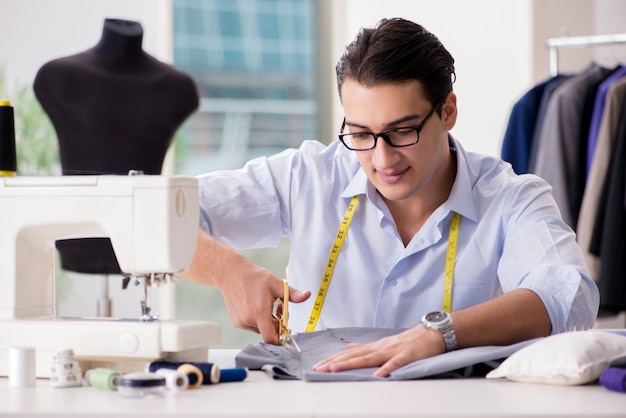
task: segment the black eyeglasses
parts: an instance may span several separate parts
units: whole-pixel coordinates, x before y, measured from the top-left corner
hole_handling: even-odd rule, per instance
[[[439,106],[434,106],[427,116],[425,117],[419,125],[393,128],[377,133],[367,131],[350,133],[341,133],[338,136],[340,140],[348,149],[356,151],[362,151],[374,149],[376,146],[378,137],[382,137],[387,144],[393,147],[407,147],[418,143],[420,138],[420,133],[426,123]],[[344,117],[340,133],[341,132],[345,129],[346,122]]]

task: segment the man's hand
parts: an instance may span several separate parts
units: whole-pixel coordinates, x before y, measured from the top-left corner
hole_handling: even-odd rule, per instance
[[[508,345],[533,338],[551,335],[551,321],[544,304],[538,295],[527,289],[517,289],[474,306],[460,310],[451,312],[453,319],[457,341],[459,348],[493,345]],[[427,328],[420,324],[397,335],[384,338],[378,341],[367,344],[350,344],[346,350],[318,363],[313,370],[320,372],[328,372],[381,366],[373,375],[383,377],[400,367],[415,361],[444,353],[445,347],[443,336],[437,331]]]
[[[260,333],[265,343],[279,344],[278,323],[272,314],[276,299],[282,299],[284,290],[283,280],[279,278],[269,271],[246,260],[247,264],[243,262],[233,267],[233,273],[229,274],[227,279],[221,280],[219,286],[232,322],[237,327]],[[305,292],[289,287],[289,301],[297,303],[302,302],[309,298],[310,292]]]
[[[181,276],[199,283],[215,286],[220,289],[232,322],[237,327],[260,333],[265,342],[275,344],[279,342],[277,321],[271,316],[275,300],[283,298],[283,281],[268,270],[254,264],[243,255],[221,243],[203,231],[199,230],[195,252],[190,266]],[[289,301],[297,303],[302,302],[310,297],[310,291],[300,291],[289,287]]]
[[[397,335],[386,337],[374,342],[366,344],[349,344],[347,349],[324,360],[314,366],[314,372],[334,372],[360,368],[379,367],[374,376],[385,377],[398,368],[415,361],[440,354],[445,353],[445,346],[443,338],[439,332],[426,328],[420,324]]]

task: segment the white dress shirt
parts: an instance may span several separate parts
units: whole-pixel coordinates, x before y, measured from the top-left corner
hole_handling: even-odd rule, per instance
[[[408,328],[417,325],[424,314],[442,309],[443,282],[451,211],[457,211],[461,217],[452,300],[453,310],[469,307],[518,288],[530,289],[540,296],[550,316],[553,333],[593,327],[598,308],[599,299],[597,287],[590,277],[573,232],[562,220],[548,184],[535,175],[516,175],[508,164],[494,157],[467,152],[451,137],[457,157],[457,174],[449,199],[438,207],[408,244],[404,246],[387,207],[360,167],[354,151],[348,151],[338,140],[328,146],[315,141],[305,141],[299,149],[290,149],[273,156],[251,160],[241,170],[212,172],[198,176],[200,187],[201,227],[217,239],[237,249],[277,246],[283,236],[290,238],[290,258],[285,276],[292,287],[313,292],[306,302],[289,304],[291,332],[303,332],[307,324],[339,225],[351,198],[355,195],[361,196],[333,275],[316,329],[350,327]]]

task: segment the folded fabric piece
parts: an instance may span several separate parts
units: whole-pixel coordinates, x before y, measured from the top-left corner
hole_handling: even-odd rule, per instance
[[[336,381],[409,380],[423,378],[443,378],[483,376],[495,368],[505,359],[518,350],[540,339],[530,340],[507,346],[485,346],[457,350],[414,362],[397,369],[385,378],[371,376],[377,368],[366,368],[340,372],[326,373],[317,373],[312,370],[313,366],[321,360],[346,349],[348,343],[367,343],[404,331],[404,329],[393,329],[350,327],[330,329],[308,333],[303,333],[292,335],[301,349],[301,353],[295,353],[284,347],[262,343],[246,346],[236,357],[236,366],[247,367],[252,370],[263,370],[275,379],[291,379],[311,381]]]
[[[626,368],[613,367],[609,367],[602,372],[599,378],[600,383],[606,388],[612,391],[626,393]]]

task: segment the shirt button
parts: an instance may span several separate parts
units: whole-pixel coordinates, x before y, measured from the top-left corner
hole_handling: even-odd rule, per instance
[[[391,279],[390,281],[389,279],[389,283],[388,281],[390,287],[395,287],[397,284],[397,280],[393,279]]]

